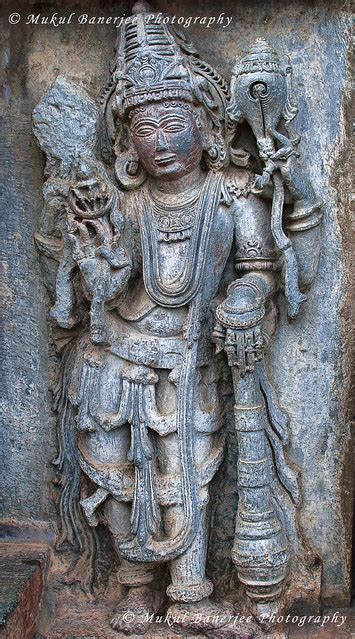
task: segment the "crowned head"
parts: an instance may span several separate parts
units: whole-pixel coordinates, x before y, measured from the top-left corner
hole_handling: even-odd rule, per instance
[[[130,151],[136,153],[139,165],[153,177],[179,177],[191,172],[204,160],[209,168],[220,169],[226,161],[226,152],[223,131],[228,93],[227,85],[207,63],[202,62],[193,46],[184,35],[173,31],[170,25],[157,19],[157,13],[138,13],[122,26],[117,49],[117,61],[114,76],[116,87],[113,107],[120,129],[127,127]]]

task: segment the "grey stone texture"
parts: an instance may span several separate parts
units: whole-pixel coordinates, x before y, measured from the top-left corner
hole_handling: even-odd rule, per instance
[[[278,330],[269,354],[269,369],[281,403],[291,416],[291,441],[288,455],[300,469],[302,501],[298,519],[304,536],[322,561],[322,601],[334,605],[348,605],[350,593],[351,509],[351,453],[349,424],[350,310],[348,287],[350,251],[349,196],[350,192],[349,89],[350,5],[329,0],[310,2],[257,1],[248,3],[226,1],[218,9],[213,2],[156,2],[153,8],[175,15],[211,16],[223,11],[234,18],[228,28],[191,25],[188,30],[202,57],[211,63],[229,80],[234,61],[258,36],[265,37],[276,47],[289,53],[293,69],[293,92],[300,106],[295,128],[301,136],[301,156],[316,192],[324,202],[323,242],[318,276],[299,317],[291,324],[287,319],[283,302]],[[4,133],[3,162],[2,251],[1,287],[4,294],[1,385],[5,419],[1,433],[3,521],[46,531],[56,530],[51,463],[56,451],[55,423],[49,391],[54,385],[59,368],[47,324],[49,301],[33,238],[41,215],[44,160],[31,134],[31,112],[58,75],[81,86],[94,99],[106,81],[116,33],[114,26],[73,24],[59,26],[25,25],[25,17],[31,13],[44,15],[77,13],[95,16],[129,14],[128,3],[72,3],[70,8],[55,3],[36,5],[10,3],[3,9],[5,57],[3,116]],[[233,523],[236,505],[235,482],[236,450],[233,438],[228,457],[218,480],[225,493],[215,498],[211,546],[226,557],[224,569],[234,576],[228,557],[233,538]],[[10,25],[6,17],[16,10],[23,16],[19,25]],[[232,414],[229,429],[233,432]],[[72,141],[68,131],[68,148]]]

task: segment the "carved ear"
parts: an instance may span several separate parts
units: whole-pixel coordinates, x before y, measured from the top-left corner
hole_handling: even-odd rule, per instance
[[[211,133],[210,136],[210,142],[205,150],[206,152],[206,158],[205,158],[207,166],[213,171],[218,171],[226,165],[228,153],[227,152],[227,145],[222,135],[217,133]]]
[[[197,107],[194,111],[195,121],[200,131],[201,136],[204,148],[205,148],[205,144],[208,137],[211,133],[211,128],[208,123],[207,115],[203,107]]]
[[[204,118],[201,113],[201,109],[197,108],[194,112],[194,116],[196,125],[201,131],[205,129],[207,124],[206,115]]]
[[[129,128],[127,125],[122,125],[120,131],[119,135],[117,135],[114,150],[116,157],[114,168],[116,178],[120,186],[125,190],[134,190],[144,183],[147,175],[140,163],[137,153],[131,139]]]
[[[218,153],[217,158],[213,160],[209,159],[209,166],[212,170],[217,171],[223,168],[229,163],[228,158],[228,150],[225,141],[222,136],[219,136],[219,139],[215,142]]]
[[[227,157],[227,145],[221,133],[217,129],[213,130],[213,125],[209,123],[207,115],[203,107],[196,110],[196,118],[197,126],[199,127],[201,135],[203,149],[205,153],[205,161],[208,167],[209,168],[214,171],[220,170],[226,163]]]
[[[116,179],[121,187],[126,190],[134,190],[143,184],[146,179],[147,175],[140,163],[137,154],[133,151],[129,150],[120,153],[115,162],[114,168]]]

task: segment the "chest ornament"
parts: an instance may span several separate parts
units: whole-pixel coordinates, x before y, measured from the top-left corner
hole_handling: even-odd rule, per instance
[[[196,190],[189,198],[182,203],[176,204],[159,199],[151,188],[149,194],[153,205],[151,210],[153,215],[153,223],[158,235],[158,241],[170,243],[190,239],[192,235],[192,229],[197,217],[197,212],[200,193],[200,190]]]
[[[145,287],[149,296],[159,305],[176,307],[183,306],[188,303],[194,298],[201,286],[208,250],[207,250],[213,219],[218,207],[220,199],[222,175],[210,172],[207,176],[203,187],[188,202],[178,206],[174,205],[163,204],[152,197],[148,190],[143,191],[143,204],[139,220],[143,258],[143,274]],[[170,242],[180,240],[190,238],[188,252],[182,272],[174,278],[168,281],[163,280],[160,270],[158,245],[160,241]]]

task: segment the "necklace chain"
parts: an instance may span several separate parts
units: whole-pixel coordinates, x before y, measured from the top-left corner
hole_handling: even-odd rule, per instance
[[[179,233],[192,227],[197,214],[197,205],[200,193],[200,190],[196,190],[188,200],[181,203],[175,204],[171,202],[163,201],[155,196],[157,195],[150,190],[150,195],[153,202],[152,211],[156,228],[163,233]],[[178,235],[175,239],[180,239],[183,237]]]

